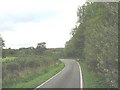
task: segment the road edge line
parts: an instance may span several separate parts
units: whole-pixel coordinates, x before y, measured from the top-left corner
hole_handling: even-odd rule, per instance
[[[34,89],[37,89],[39,88],[51,80],[58,75],[63,71],[65,67],[63,69],[50,78],[46,81],[41,84]]]
[[[80,64],[76,61],[79,67],[80,73],[80,88],[83,88],[83,83],[82,72]]]

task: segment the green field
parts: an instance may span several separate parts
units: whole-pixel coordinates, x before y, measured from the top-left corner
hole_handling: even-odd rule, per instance
[[[0,58],[0,61],[3,62],[10,62],[16,60],[16,57],[7,57],[5,58]]]
[[[39,56],[40,55],[34,55],[30,56],[21,57],[13,58],[15,57],[8,58],[8,57],[3,59],[4,61],[3,63],[2,61],[3,74],[2,87],[5,88],[34,88],[38,85],[40,85],[40,84],[48,79],[54,75],[58,72],[63,69],[64,65],[57,57],[53,56],[50,56],[46,55],[48,56],[43,55]]]

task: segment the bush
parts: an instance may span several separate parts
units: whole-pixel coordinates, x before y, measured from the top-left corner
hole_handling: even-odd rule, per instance
[[[31,55],[31,56],[18,57],[14,59],[16,60],[9,62],[3,62],[3,66],[2,64],[3,70],[3,87],[10,87],[17,83],[21,82],[25,82],[30,80],[34,78],[35,77],[39,76],[41,74],[48,72],[48,69],[53,68],[51,67],[55,66],[55,64],[60,62],[56,57],[52,56],[48,56],[44,55],[40,56],[35,55]]]
[[[19,63],[15,62],[11,62],[7,63],[7,68],[6,68],[8,71],[13,73],[15,71],[19,71],[21,66],[20,65]]]

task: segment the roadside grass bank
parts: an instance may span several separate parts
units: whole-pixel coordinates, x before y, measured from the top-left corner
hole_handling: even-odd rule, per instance
[[[27,88],[35,88],[50,78],[56,74],[64,68],[64,64],[62,62],[58,65],[50,68],[45,72],[44,72],[36,77],[37,76],[33,76],[34,78],[34,79],[28,82],[20,83],[16,84],[18,85],[16,85],[12,87],[19,88],[24,88],[22,87]]]
[[[5,88],[33,88],[40,84],[49,78],[53,75],[60,71],[64,66],[64,64],[59,60],[58,59],[58,58],[53,55],[49,56],[48,55],[44,56],[32,55],[31,56],[19,57],[15,58],[15,60],[8,60],[4,62],[2,62],[2,87]]]
[[[104,80],[96,75],[95,72],[91,71],[88,66],[84,61],[79,61],[80,66],[81,66],[83,77],[83,88],[105,88],[106,83],[105,82]]]

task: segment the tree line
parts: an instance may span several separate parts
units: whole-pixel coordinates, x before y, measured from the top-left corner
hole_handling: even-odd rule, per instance
[[[27,55],[42,55],[46,50],[46,43],[45,42],[41,42],[40,44],[39,42],[35,48],[31,46],[32,47],[25,47],[27,48],[23,47],[18,49],[13,49],[9,48],[5,49],[3,47],[2,54],[3,59],[4,58],[8,56],[14,56]],[[5,46],[5,43],[4,44]]]
[[[97,3],[89,3],[87,2],[82,6],[78,8],[77,15],[78,19],[74,29],[73,27],[71,32],[72,36],[70,40],[66,42],[65,48],[65,52],[66,56],[71,57],[78,58],[88,64],[90,70],[96,73],[98,77],[103,78],[101,79],[106,81],[104,82],[106,86],[107,87],[118,87],[118,3],[113,2],[111,3],[105,2]]]

